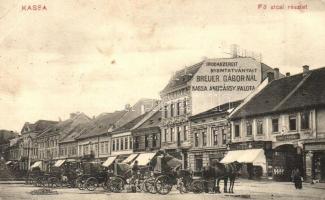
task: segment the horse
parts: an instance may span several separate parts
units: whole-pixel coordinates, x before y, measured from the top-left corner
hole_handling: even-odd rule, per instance
[[[205,166],[202,171],[202,177],[206,180],[213,180],[214,185],[215,186],[217,181],[217,185],[216,189],[214,186],[213,190],[215,192],[220,193],[220,189],[219,184],[221,180],[224,180],[224,193],[233,193],[233,189],[235,180],[241,167],[241,164],[237,161],[227,164],[225,164],[217,162],[213,162],[212,165]],[[229,190],[227,190],[227,184],[229,178]]]

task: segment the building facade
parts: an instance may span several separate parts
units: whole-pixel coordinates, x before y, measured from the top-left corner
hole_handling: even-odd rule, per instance
[[[252,58],[234,57],[236,58],[228,58],[206,59],[199,63],[176,72],[167,85],[160,93],[162,101],[162,120],[161,124],[162,142],[162,148],[171,153],[177,156],[183,160],[183,166],[187,169],[188,161],[188,151],[192,146],[191,142],[194,134],[190,134],[190,128],[189,117],[213,108],[217,105],[221,105],[225,103],[241,100],[256,89],[261,82],[265,79],[268,73],[274,73],[278,76],[280,76],[278,69],[273,69],[263,63],[259,62]]]
[[[322,121],[324,116],[322,107],[324,106],[325,100],[324,86],[318,81],[325,78],[325,69],[321,68],[316,70],[309,71],[308,66],[304,66],[303,73],[274,80],[267,85],[249,101],[244,103],[231,115],[232,133],[232,142],[230,148],[235,151],[239,149],[262,149],[265,156],[265,161],[257,164],[262,167],[264,175],[274,178],[276,180],[287,181],[291,180],[291,173],[293,169],[297,168],[306,175],[307,178],[314,177],[318,168],[315,165],[314,152],[317,157],[322,150],[312,151],[313,147],[319,147],[318,143],[313,143],[322,135],[324,127],[316,123]]]
[[[235,101],[237,102],[232,102],[221,105],[209,110],[190,117],[191,126],[192,142],[192,147],[189,151],[189,169],[195,172],[201,172],[203,167],[211,164],[214,160],[219,161],[223,158],[229,148],[228,144],[230,140],[230,125],[228,122],[228,115],[235,107],[239,105],[241,101]]]

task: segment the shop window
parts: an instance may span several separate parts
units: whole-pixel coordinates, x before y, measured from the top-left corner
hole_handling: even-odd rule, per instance
[[[203,167],[203,161],[202,156],[195,156],[195,170],[197,171],[201,171]]]
[[[166,129],[164,129],[164,142],[167,142],[168,132],[168,130]]]
[[[247,121],[246,124],[246,132],[247,136],[251,136],[252,134],[252,121]]]
[[[145,148],[147,148],[149,146],[148,135],[145,135]]]
[[[296,127],[297,123],[297,119],[296,115],[290,115],[289,118],[289,130],[292,131],[296,131],[297,129],[297,125]]]
[[[310,112],[306,111],[304,113],[303,111],[300,115],[301,119],[301,129],[304,130],[309,129],[310,127],[310,122],[309,124],[310,120],[309,121],[310,117]]]
[[[273,118],[272,121],[272,132],[275,133],[279,132],[279,119],[277,118]]]
[[[133,149],[133,143],[132,138],[130,138],[129,147],[129,149]]]
[[[120,150],[120,138],[117,138],[116,141],[116,151]]]
[[[120,142],[121,150],[124,150],[124,138],[120,138]]]
[[[124,139],[125,144],[125,148],[127,151],[128,147],[128,143],[129,137],[128,137]]]
[[[240,137],[240,125],[239,124],[236,124],[234,125],[235,137]]]
[[[139,136],[136,136],[134,142],[134,148],[137,149],[139,148],[139,140],[140,140]]]
[[[227,142],[227,136],[225,132],[225,129],[220,130],[222,131],[222,144],[226,144]]]
[[[109,142],[107,142],[109,141],[105,142],[105,153],[108,153],[109,151]]]
[[[199,143],[199,135],[196,131],[196,133],[194,133],[194,143],[195,147],[198,147]]]
[[[101,142],[100,153],[104,153],[104,142]]]
[[[152,147],[156,147],[157,143],[157,136],[158,135],[154,134],[152,136]]]
[[[263,120],[260,119],[256,121],[257,129],[257,135],[262,135],[263,133]]]
[[[212,129],[213,137],[213,145],[216,145],[214,146],[218,145],[218,133],[217,129]]]

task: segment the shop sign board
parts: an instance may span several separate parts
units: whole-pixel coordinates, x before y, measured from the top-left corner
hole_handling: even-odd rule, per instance
[[[298,132],[297,134],[293,134],[287,135],[288,134],[276,136],[276,140],[279,141],[287,141],[300,139],[300,135]]]

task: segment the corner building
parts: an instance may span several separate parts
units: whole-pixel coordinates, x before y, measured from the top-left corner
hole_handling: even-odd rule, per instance
[[[237,57],[233,58],[226,58],[206,59],[196,64],[178,71],[172,77],[169,82],[160,93],[162,101],[162,121],[160,126],[161,130],[161,148],[167,152],[183,160],[183,167],[188,169],[188,151],[192,146],[192,135],[190,132],[190,126],[189,117],[226,103],[244,99],[249,94],[271,73],[275,76],[279,76],[279,70],[270,67],[249,57]]]

